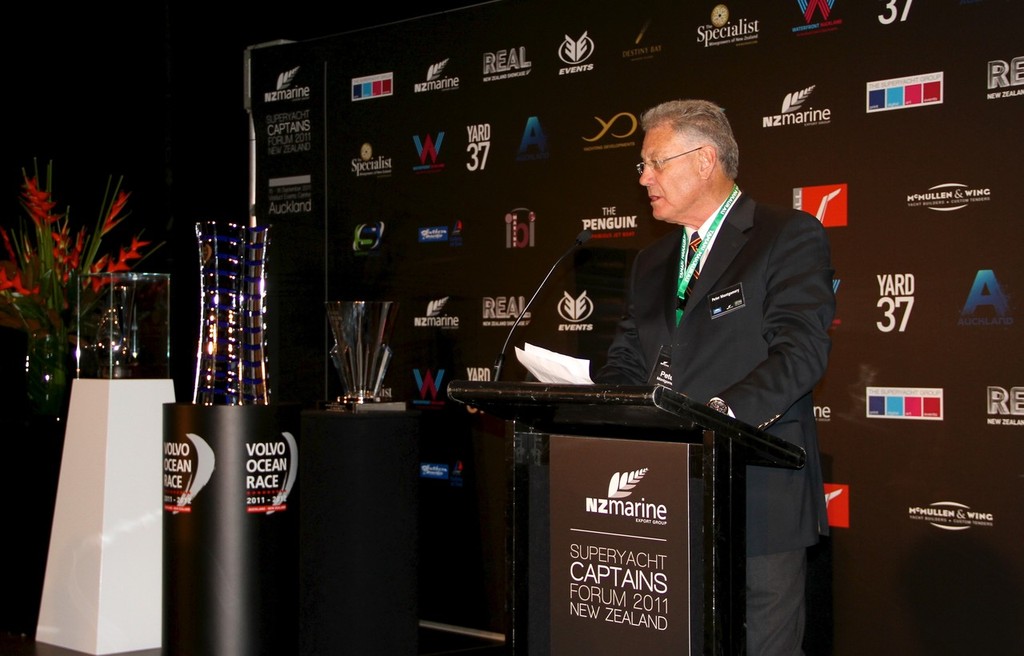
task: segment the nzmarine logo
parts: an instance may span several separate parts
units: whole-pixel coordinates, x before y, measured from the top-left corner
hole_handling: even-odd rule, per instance
[[[310,94],[310,87],[306,86],[291,86],[301,67],[295,67],[295,68],[279,73],[276,80],[275,91],[264,92],[264,102],[268,103],[280,101],[287,101],[305,100],[309,98]]]

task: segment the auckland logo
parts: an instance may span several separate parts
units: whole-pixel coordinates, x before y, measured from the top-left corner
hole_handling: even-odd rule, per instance
[[[595,514],[633,518],[638,523],[646,523],[666,526],[668,510],[664,504],[649,502],[643,498],[639,500],[627,500],[649,471],[648,467],[635,470],[615,473],[610,477],[606,497],[585,497],[585,512]]]
[[[277,76],[274,90],[264,93],[264,102],[268,103],[282,101],[290,101],[305,100],[309,98],[311,90],[309,86],[300,86],[292,87],[293,82],[301,67],[297,67],[281,73]]]
[[[804,89],[788,93],[783,100],[780,113],[762,117],[762,127],[766,128],[782,126],[796,125],[813,126],[826,125],[830,122],[831,110],[827,109],[803,108],[815,88],[815,84]]]

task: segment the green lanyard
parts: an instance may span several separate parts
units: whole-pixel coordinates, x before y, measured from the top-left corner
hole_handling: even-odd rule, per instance
[[[680,257],[679,274],[677,290],[677,298],[683,298],[695,270],[703,254],[725,216],[729,211],[740,193],[738,185],[734,184],[729,196],[721,206],[712,221],[705,236],[687,263],[687,254],[689,250],[689,246],[685,231],[683,237],[680,248]],[[680,322],[684,311],[679,307],[676,311],[676,324]]]

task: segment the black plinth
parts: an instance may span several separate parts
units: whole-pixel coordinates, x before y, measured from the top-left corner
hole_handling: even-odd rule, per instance
[[[416,655],[418,647],[417,562],[417,499],[419,412],[359,413],[309,410],[302,413],[303,447],[299,453],[302,476],[302,502],[300,512],[300,655],[305,656],[328,654],[387,654],[391,656]]]

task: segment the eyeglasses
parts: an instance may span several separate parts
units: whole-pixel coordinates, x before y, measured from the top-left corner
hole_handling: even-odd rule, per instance
[[[636,169],[639,175],[643,175],[645,169],[648,165],[656,172],[660,172],[666,163],[669,161],[697,151],[705,146],[699,146],[697,147],[682,153],[665,158],[646,161],[646,162],[642,160],[636,164]]]

